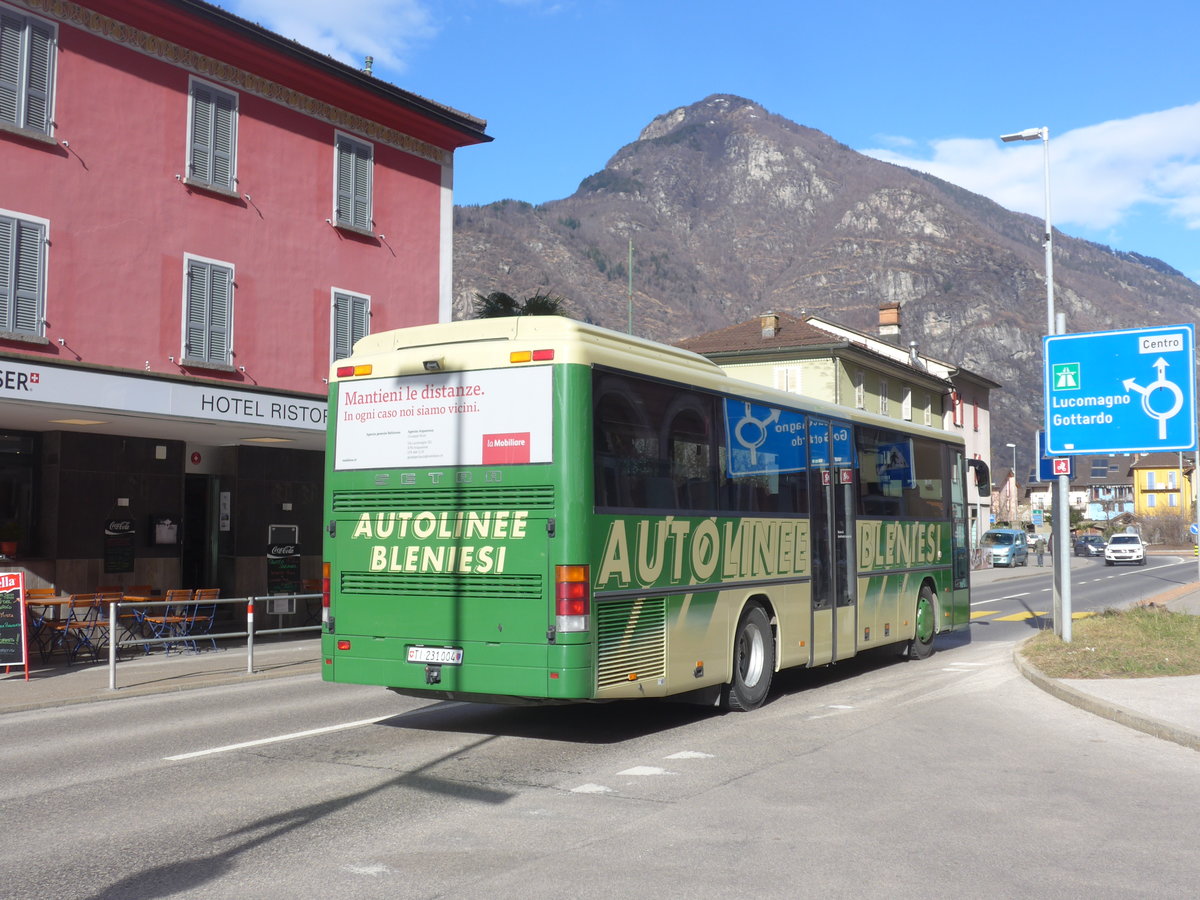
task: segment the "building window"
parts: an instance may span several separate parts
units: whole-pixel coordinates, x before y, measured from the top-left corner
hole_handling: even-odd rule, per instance
[[[901,409],[902,413],[902,418],[907,421],[912,421],[912,389],[906,386],[903,390],[902,405]]]
[[[1179,506],[1179,494],[1168,494],[1169,507],[1175,508]]]
[[[1153,494],[1149,494],[1147,497],[1147,508],[1156,508],[1156,501],[1157,497]]]
[[[0,11],[0,124],[46,135],[51,134],[52,87],[54,82],[56,31],[53,25],[4,7]]]
[[[886,379],[880,379],[879,384],[879,415],[890,415],[890,410],[889,385]]]
[[[186,256],[184,341],[183,356],[184,364],[212,364],[226,366],[232,363],[232,313],[234,278],[234,270],[231,265]]]
[[[371,145],[344,134],[337,134],[335,144],[335,203],[334,222],[337,226],[370,232],[373,226],[372,198],[373,162],[373,149]]]
[[[367,296],[352,294],[334,289],[333,293],[332,330],[333,341],[332,360],[343,359],[350,356],[355,342],[370,333],[370,300]]]
[[[925,394],[924,411],[924,425],[933,425],[932,398],[930,394]]]
[[[43,336],[46,272],[47,223],[0,212],[0,332],[16,333]]]
[[[236,134],[238,103],[237,95],[193,79],[191,84],[187,172],[187,182],[230,192],[236,191]]]
[[[773,371],[774,379],[774,387],[779,390],[795,393],[801,393],[801,367],[793,365],[775,366]]]
[[[860,409],[865,409],[865,376],[863,371],[860,370],[855,373],[854,384],[855,406]]]

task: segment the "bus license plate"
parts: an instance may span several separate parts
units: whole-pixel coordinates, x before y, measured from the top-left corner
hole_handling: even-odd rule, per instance
[[[424,647],[409,647],[407,651],[407,660],[411,663],[450,665],[461,665],[463,660],[463,650],[458,648]]]

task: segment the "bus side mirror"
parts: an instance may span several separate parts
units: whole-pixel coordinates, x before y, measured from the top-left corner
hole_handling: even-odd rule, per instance
[[[991,489],[989,468],[983,460],[971,459],[968,462],[969,469],[973,472],[977,489],[982,494],[990,494]]]

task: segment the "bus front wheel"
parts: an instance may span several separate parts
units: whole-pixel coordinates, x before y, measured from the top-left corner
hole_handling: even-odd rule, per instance
[[[936,601],[932,590],[928,585],[924,585],[920,590],[915,609],[915,627],[914,638],[908,643],[908,659],[926,659],[933,653],[933,645],[936,629]]]
[[[769,618],[765,610],[757,603],[747,608],[740,618],[735,635],[733,650],[733,680],[722,688],[722,705],[727,711],[749,711],[757,708],[765,702],[770,688],[775,662],[775,650],[773,634]]]

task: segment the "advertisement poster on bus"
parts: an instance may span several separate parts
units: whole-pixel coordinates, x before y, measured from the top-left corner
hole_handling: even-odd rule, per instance
[[[342,381],[337,384],[337,416],[335,469],[346,470],[424,466],[461,466],[552,462],[552,368],[545,366]]]

